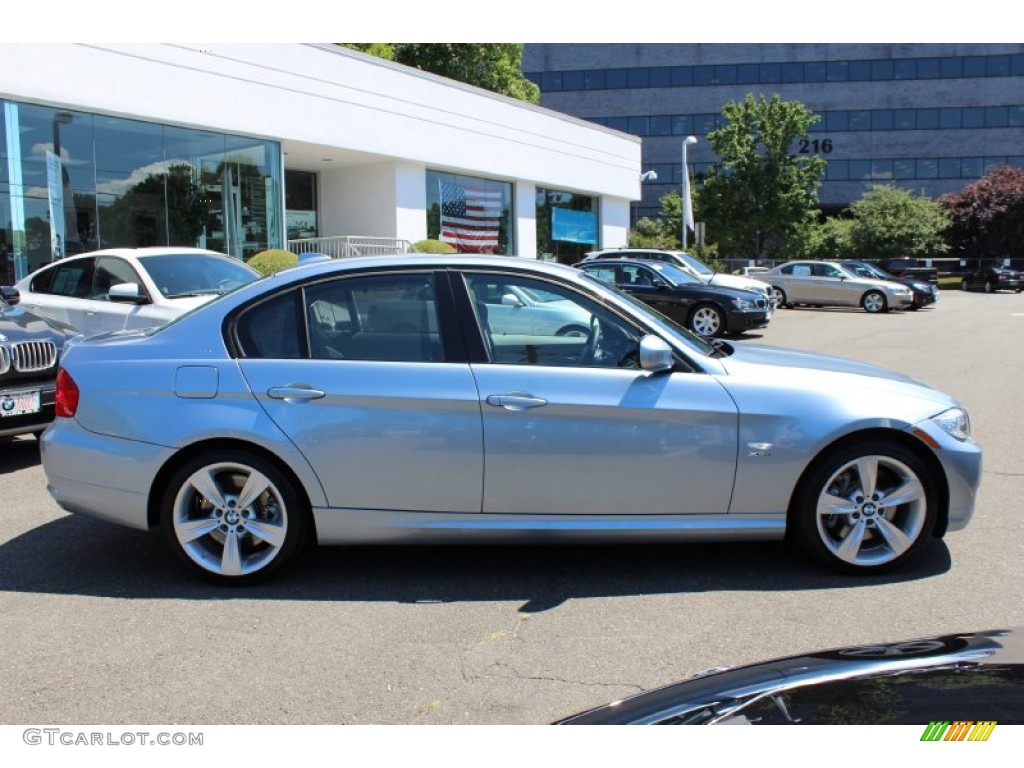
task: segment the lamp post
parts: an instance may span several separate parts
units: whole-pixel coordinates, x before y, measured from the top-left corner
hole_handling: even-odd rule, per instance
[[[690,135],[685,138],[682,144],[682,193],[681,224],[682,234],[681,239],[683,251],[687,246],[687,234],[688,228],[692,229],[694,225],[693,217],[689,175],[688,171],[687,150],[688,145],[697,144],[697,136]]]

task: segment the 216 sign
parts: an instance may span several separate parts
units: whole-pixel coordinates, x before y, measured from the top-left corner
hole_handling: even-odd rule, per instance
[[[802,154],[830,154],[833,150],[833,143],[831,139],[815,139],[811,140],[805,139],[800,139],[798,152]]]

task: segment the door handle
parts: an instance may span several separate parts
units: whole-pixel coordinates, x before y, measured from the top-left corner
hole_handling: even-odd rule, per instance
[[[486,398],[486,402],[490,405],[497,407],[502,407],[508,410],[517,411],[524,411],[532,408],[541,407],[547,405],[547,400],[527,395],[511,394],[503,395],[491,395]]]
[[[325,397],[325,392],[320,390],[315,389],[307,385],[287,385],[289,386],[275,387],[270,388],[267,393],[269,397],[287,401],[298,401],[319,399]]]

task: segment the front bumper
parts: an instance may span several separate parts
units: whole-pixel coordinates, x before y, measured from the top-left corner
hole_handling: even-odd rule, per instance
[[[737,310],[726,313],[726,331],[730,333],[736,333],[765,327],[769,324],[770,316],[770,311],[761,310],[753,311],[743,311]]]
[[[949,495],[947,531],[952,532],[964,529],[972,518],[982,475],[982,451],[980,446],[971,439],[962,442],[953,438],[929,419],[917,424],[909,430],[911,434],[924,432],[930,440],[921,440],[927,445],[931,442],[939,446],[937,450],[929,444],[930,449],[942,466],[947,482]]]
[[[0,437],[5,437],[42,431],[53,421],[55,410],[55,385],[52,381],[45,384],[20,384],[16,386],[0,387],[0,402],[4,397],[27,392],[38,391],[40,408],[39,412],[15,416],[0,416]]]

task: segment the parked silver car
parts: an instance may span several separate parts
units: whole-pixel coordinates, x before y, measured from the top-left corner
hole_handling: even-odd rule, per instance
[[[180,247],[154,247],[150,248],[118,248],[91,252],[70,257],[42,267],[18,282],[22,306],[35,314],[69,324],[81,333],[89,334],[118,330],[143,328],[162,324],[208,301],[213,297],[258,278],[260,274],[238,259],[203,249]]]
[[[895,309],[910,308],[913,304],[913,294],[910,288],[895,282],[859,276],[837,262],[815,261],[792,261],[775,267],[767,272],[756,276],[771,286],[778,304],[784,307],[800,304],[820,306],[843,306],[862,307],[867,313],[880,313]]]
[[[520,258],[415,255],[341,260],[300,266],[246,285],[160,328],[76,338],[67,346],[57,384],[57,418],[41,439],[49,491],[63,509],[142,529],[162,525],[168,544],[191,570],[218,581],[248,583],[286,565],[310,535],[323,544],[469,542],[778,540],[791,531],[811,555],[839,569],[870,574],[911,560],[933,538],[968,525],[981,475],[981,450],[970,438],[968,416],[954,399],[901,375],[861,363],[779,349],[705,341],[610,286],[568,267]],[[478,297],[493,285],[553,296],[587,314],[586,336],[512,329]]]

